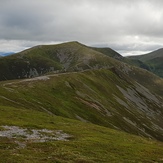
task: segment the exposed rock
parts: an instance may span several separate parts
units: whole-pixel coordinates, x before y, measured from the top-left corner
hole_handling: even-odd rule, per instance
[[[17,126],[0,126],[5,130],[0,131],[0,137],[6,137],[10,139],[15,139],[15,143],[17,143],[18,144],[20,148],[25,148],[26,144],[26,142],[43,142],[57,140],[64,141],[68,141],[68,138],[72,137],[69,134],[65,133],[61,130],[56,130],[56,131],[45,129],[33,129],[21,128]]]

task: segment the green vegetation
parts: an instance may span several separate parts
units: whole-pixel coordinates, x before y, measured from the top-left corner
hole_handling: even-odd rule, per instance
[[[49,75],[31,79],[1,82],[0,92],[0,103],[5,106],[22,107],[40,111],[68,118],[86,121],[99,125],[115,129],[120,129],[124,131],[138,135],[141,135],[162,140],[162,132],[161,128],[162,114],[162,103],[160,98],[162,91],[156,90],[155,88],[162,84],[162,80],[160,84],[154,79],[149,82],[155,83],[155,86],[148,89],[140,85],[120,71],[114,68],[110,68],[112,69],[89,70],[82,72],[75,72]],[[158,93],[154,96],[151,92]],[[158,120],[156,122],[156,116]]]
[[[52,130],[62,130],[67,133],[73,136],[69,141],[52,141],[41,143],[34,143],[26,141],[26,145],[23,149],[16,143],[20,138],[11,139],[0,137],[0,156],[1,162],[25,162],[23,163],[33,162],[37,163],[44,162],[76,162],[78,163],[83,162],[87,163],[88,162],[127,162],[161,162],[163,158],[163,143],[151,140],[110,129],[91,124],[68,119],[56,116],[52,116],[36,111],[18,108],[0,106],[0,125],[14,125],[24,127],[30,129],[37,128],[42,129],[44,128]]]
[[[148,70],[161,77],[163,77],[163,49],[159,49],[159,50],[154,51],[150,53],[144,55],[134,56],[129,57],[129,59],[136,60],[137,60],[144,63],[144,64],[148,66]],[[146,67],[145,68],[146,70]]]
[[[118,53],[110,48],[97,48],[96,47],[92,48],[92,49],[102,53],[110,57],[121,60],[123,57]]]
[[[0,81],[0,99],[0,158],[4,163],[17,162],[62,162],[75,162],[79,163],[94,162],[163,162],[163,143],[158,141],[163,141],[163,127],[162,123],[163,119],[163,79],[147,71],[137,67],[131,66],[132,64],[142,67],[147,65],[142,61],[124,58],[114,51],[108,48],[91,48],[76,42],[72,42],[56,45],[37,46],[14,55],[6,57],[0,58]],[[52,130],[57,136],[57,132],[67,135],[66,141],[62,140],[52,139]],[[11,131],[4,126],[21,128],[20,133],[24,131],[24,134],[14,134],[10,137]],[[37,128],[37,133],[28,139],[28,136],[32,135]],[[8,133],[10,136],[2,136],[2,133]],[[46,133],[41,129],[46,129]],[[44,141],[43,137],[46,137]]]
[[[5,80],[16,79],[29,78],[38,76],[49,73],[71,72],[78,71],[82,71],[87,69],[91,69],[108,68],[115,66],[117,67],[122,64],[122,63],[112,58],[120,59],[121,61],[122,56],[114,51],[108,48],[94,48],[88,47],[77,42],[72,42],[56,45],[47,45],[37,46],[19,53],[9,56],[0,58],[0,80]]]

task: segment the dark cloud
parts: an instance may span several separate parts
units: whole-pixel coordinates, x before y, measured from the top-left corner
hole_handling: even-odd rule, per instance
[[[14,47],[14,50],[29,47],[29,43],[32,47],[33,45],[53,42],[51,43],[75,40],[90,45],[104,45],[110,46],[116,50],[122,51],[128,53],[134,51],[144,51],[155,50],[156,47],[161,47],[163,43],[163,32],[162,28],[163,24],[163,0],[139,0],[135,1],[127,0],[79,0],[81,1],[73,0],[13,0],[0,0],[1,3],[0,8],[0,36],[1,40],[0,48],[2,49],[6,48],[8,42],[8,48]]]

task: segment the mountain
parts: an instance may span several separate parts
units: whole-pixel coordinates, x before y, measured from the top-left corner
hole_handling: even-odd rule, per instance
[[[163,56],[163,48],[159,49],[155,51],[151,52],[147,54],[142,55],[132,56],[130,57],[133,58],[138,59],[144,62],[150,60],[157,58],[162,58]]]
[[[55,73],[62,72],[81,71],[87,69],[96,69],[104,67],[108,67],[112,66],[116,62],[115,61],[103,54],[77,42],[69,42],[71,43],[67,43],[56,45],[48,45],[38,46],[13,55],[1,58],[0,59],[0,80],[6,80],[22,78],[27,78],[39,76],[50,72],[57,72]]]
[[[40,45],[16,54],[1,58],[0,59],[0,80],[7,80],[23,78],[27,78],[36,77],[50,72],[55,73],[67,72],[74,71],[80,71],[88,69],[97,69],[102,68],[111,67],[115,65],[119,65],[119,62],[116,62],[114,59],[121,61],[128,64],[137,66],[148,70],[148,66],[142,62],[136,59],[129,59],[121,56],[120,54],[109,48],[96,48],[88,47],[78,42],[70,42],[57,45]]]
[[[122,130],[131,133],[157,139],[162,140],[163,136],[162,129],[163,131],[162,120],[163,115],[162,90],[156,94],[156,89],[145,87],[132,79],[122,72],[113,67],[109,69],[89,70],[82,72],[75,72],[50,75],[29,79],[14,81],[1,82],[0,97],[0,103],[3,103],[8,106],[18,107],[23,106],[24,108],[43,111],[53,115],[62,116],[67,118],[76,119],[115,129]],[[163,90],[158,84],[151,81],[153,84],[157,85],[159,89]],[[163,84],[162,80],[159,81]]]
[[[14,52],[0,52],[0,57],[6,56],[14,54]]]
[[[121,59],[117,60],[115,56],[122,57],[110,49],[101,50],[86,46],[77,42],[63,43],[65,44],[54,45],[38,46],[10,56],[0,58],[0,71],[1,75],[0,88],[0,145],[0,152],[1,150],[0,158],[6,162],[10,162],[15,159],[17,163],[26,161],[29,162],[35,158],[37,162],[137,162],[149,162],[152,160],[156,162],[162,161],[163,143],[163,125],[163,79],[146,70],[124,63]]]
[[[141,61],[137,59],[128,57],[124,57],[115,51],[110,48],[97,48],[93,47],[95,48],[91,48],[102,53],[108,56],[123,62],[129,64],[133,66],[136,66],[150,71],[150,69],[148,65]]]
[[[15,106],[17,102],[27,108],[40,109],[51,113],[57,115],[69,118],[78,119],[82,119],[96,124],[121,130],[140,135],[147,136],[162,140],[162,114],[163,82],[161,79],[149,72],[139,68],[134,67],[114,58],[123,58],[117,53],[110,49],[91,48],[77,42],[70,42],[57,45],[38,46],[10,56],[4,57],[0,59],[0,66],[1,80],[7,80],[2,86],[1,95],[1,102],[4,102],[4,99],[8,99],[9,105],[13,105],[12,101],[17,101],[14,105]],[[20,78],[28,78],[24,81],[18,82],[8,82],[9,79],[17,79]],[[15,90],[14,86],[19,93],[18,94],[10,90]],[[135,118],[136,115],[143,118]],[[42,77],[39,77],[41,75],[46,75]],[[42,80],[46,80],[42,84]],[[34,98],[37,102],[33,102]],[[154,121],[157,117],[158,121]],[[43,105],[38,104],[43,102]],[[156,126],[155,128],[152,123]],[[33,79],[32,77],[37,77]]]
[[[157,50],[152,52],[144,55],[134,56],[128,57],[131,59],[135,59],[140,61],[147,65],[149,70],[157,75],[161,77],[163,77],[163,49],[159,49]]]

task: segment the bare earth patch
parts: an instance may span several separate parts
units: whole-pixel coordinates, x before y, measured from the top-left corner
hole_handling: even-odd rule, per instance
[[[61,130],[56,130],[56,131],[45,129],[33,129],[21,128],[17,126],[9,126],[5,125],[7,126],[0,126],[2,130],[0,132],[0,137],[6,137],[10,139],[15,139],[15,143],[16,143],[20,146],[18,147],[24,148],[26,146],[26,142],[44,142],[56,140],[64,141],[68,141],[68,138],[73,137],[66,133],[65,133]]]

